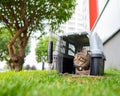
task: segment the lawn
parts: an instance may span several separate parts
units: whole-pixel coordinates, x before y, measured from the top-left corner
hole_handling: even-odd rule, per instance
[[[112,70],[105,70],[105,75],[103,76],[75,76],[67,74],[68,75],[61,75],[56,73],[58,72],[54,71],[30,71],[12,72],[14,71],[4,72],[0,73],[0,96],[120,96],[120,71]]]

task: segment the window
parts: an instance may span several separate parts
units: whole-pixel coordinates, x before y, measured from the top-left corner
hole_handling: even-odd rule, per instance
[[[68,53],[68,55],[74,56],[75,52],[75,46],[71,44],[69,44]]]
[[[66,43],[63,39],[61,42],[61,52],[65,54]]]

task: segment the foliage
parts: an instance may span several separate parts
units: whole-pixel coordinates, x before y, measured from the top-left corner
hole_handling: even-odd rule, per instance
[[[38,43],[37,44],[35,51],[37,52],[35,52],[36,54],[36,58],[37,62],[41,62],[42,60],[43,55],[45,58],[47,55],[47,51],[49,38],[47,35],[46,37],[42,37],[40,38]]]
[[[37,30],[43,30],[42,33],[44,30],[44,28],[48,23],[52,26],[52,30],[54,27],[54,29],[58,27],[58,25],[68,20],[71,16],[74,10],[75,6],[75,1],[77,0],[0,0],[0,22],[4,22],[6,25],[6,26],[10,28],[11,27],[17,30],[20,28],[25,27],[27,28],[28,32],[34,31]]]
[[[17,72],[17,73],[13,71],[0,73],[0,86],[1,84],[0,91],[0,95],[3,96],[42,96],[63,96],[119,96],[120,94],[120,90],[119,92],[120,86],[120,71],[110,70],[105,72],[105,76],[101,77],[102,76],[79,76],[67,75],[63,75],[63,76],[56,73],[58,72],[54,71],[25,71]]]
[[[0,61],[6,60],[7,62],[9,58],[8,53],[7,44],[11,37],[12,37],[9,31],[6,27],[2,26],[1,28],[0,26]]]
[[[42,57],[44,57],[45,61],[47,60],[47,56],[48,52],[47,54],[48,49],[49,37],[50,36],[44,36],[40,38],[39,37],[39,42],[38,42],[35,50],[36,54],[36,58],[37,62],[41,62],[42,61]],[[50,39],[52,40],[54,45],[53,46],[53,50],[55,47],[56,39],[57,38],[53,37]]]

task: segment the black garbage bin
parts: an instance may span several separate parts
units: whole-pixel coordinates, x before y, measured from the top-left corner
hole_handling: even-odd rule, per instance
[[[105,56],[102,54],[91,54],[91,59],[90,64],[91,62],[90,67],[90,75],[96,75],[103,76],[104,74],[104,70]]]

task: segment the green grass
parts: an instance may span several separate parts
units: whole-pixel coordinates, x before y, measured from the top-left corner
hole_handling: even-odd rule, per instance
[[[0,96],[120,96],[120,71],[112,70],[107,70],[106,72],[105,70],[105,75],[103,77],[99,76],[93,77],[95,76],[78,76],[64,75],[60,75],[58,74],[54,71],[30,71],[12,72],[14,71],[0,73]]]

